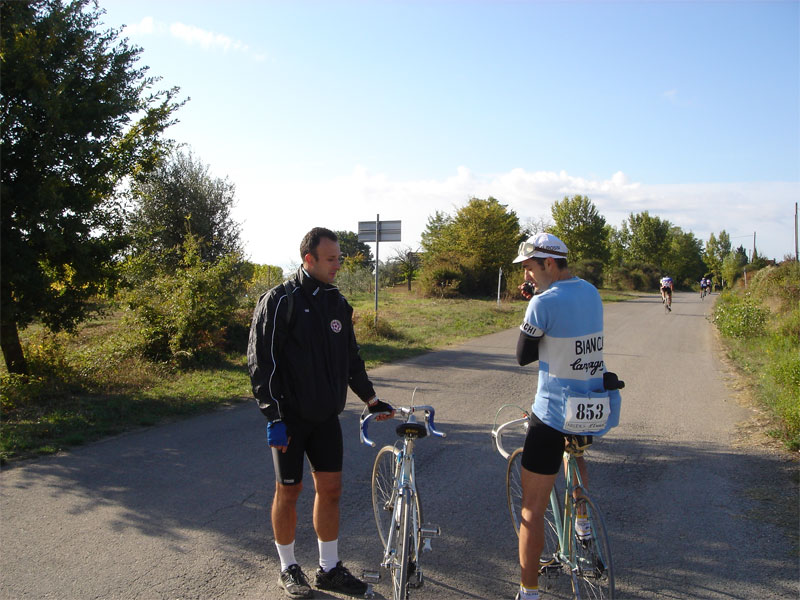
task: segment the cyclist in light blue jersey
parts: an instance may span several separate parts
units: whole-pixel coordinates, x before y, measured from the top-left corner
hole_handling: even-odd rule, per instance
[[[607,372],[603,354],[604,341],[602,301],[596,288],[589,283],[572,275],[567,265],[567,247],[560,239],[550,233],[539,233],[521,244],[515,263],[523,265],[526,283],[534,284],[533,295],[524,283],[520,288],[525,297],[530,299],[522,325],[516,352],[518,363],[523,366],[539,359],[538,385],[532,408],[531,423],[525,440],[522,458],[522,498],[519,552],[521,579],[517,600],[538,600],[539,561],[544,544],[544,515],[561,462],[567,439],[577,437],[582,448],[588,446],[593,435],[602,435],[619,423],[620,395],[616,388],[607,391],[604,382],[612,374]],[[584,485],[587,481],[585,458],[579,456],[578,463]],[[577,527],[588,527],[588,520],[579,521]]]

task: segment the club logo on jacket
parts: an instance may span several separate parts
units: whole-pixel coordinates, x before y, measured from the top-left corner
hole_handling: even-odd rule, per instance
[[[342,323],[337,319],[335,319],[331,321],[330,325],[331,329],[334,333],[338,333],[341,332],[342,328]]]

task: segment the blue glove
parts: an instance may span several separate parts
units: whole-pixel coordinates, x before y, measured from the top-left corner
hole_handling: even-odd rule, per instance
[[[285,423],[280,420],[268,422],[266,434],[269,446],[274,447],[281,447],[288,446],[288,432]]]

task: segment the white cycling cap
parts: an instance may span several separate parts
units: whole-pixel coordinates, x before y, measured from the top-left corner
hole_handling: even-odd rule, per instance
[[[513,263],[519,263],[532,258],[566,258],[568,251],[566,246],[563,241],[551,234],[543,232],[530,237],[519,245],[518,256],[514,259]]]

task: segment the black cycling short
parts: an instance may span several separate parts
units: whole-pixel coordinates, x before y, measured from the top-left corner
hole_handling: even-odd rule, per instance
[[[544,423],[534,414],[531,418],[531,422],[525,439],[521,463],[524,468],[535,473],[545,475],[552,475],[558,472],[561,464],[567,440],[576,448],[576,455],[581,456],[584,449],[592,443],[592,436],[566,434],[555,429]]]
[[[308,458],[312,471],[329,472],[341,472],[343,463],[343,441],[340,423],[337,415],[333,415],[331,418],[321,423],[297,422],[287,423],[288,434],[290,438],[289,445],[285,454],[276,448],[272,448],[273,460],[277,482],[287,485],[294,485],[302,482],[304,454]]]
[[[662,287],[660,291],[665,292],[668,293],[671,297],[672,291],[673,290],[669,287]]]

